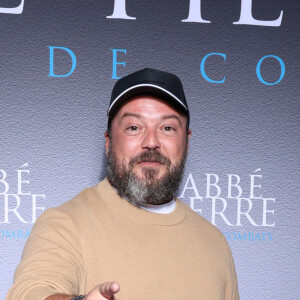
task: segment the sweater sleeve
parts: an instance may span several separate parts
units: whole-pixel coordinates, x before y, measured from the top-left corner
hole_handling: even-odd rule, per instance
[[[232,255],[229,245],[226,243],[227,248],[227,252],[229,267],[229,279],[226,281],[228,282],[226,288],[226,300],[240,300],[238,288],[238,284],[236,272]]]
[[[82,253],[77,233],[77,229],[69,214],[59,209],[50,209],[43,214],[38,220],[34,226],[26,244],[23,252],[21,261],[15,272],[14,283],[7,295],[6,300],[42,300],[50,295],[58,293],[73,294],[79,294],[83,293],[84,287],[84,271]]]

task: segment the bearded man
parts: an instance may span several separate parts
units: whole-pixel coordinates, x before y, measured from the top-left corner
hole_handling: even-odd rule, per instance
[[[15,282],[7,296],[7,300],[82,300],[118,299],[123,300],[149,299],[154,300],[202,300],[239,300],[236,275],[230,250],[222,234],[212,225],[173,196],[182,178],[191,132],[189,128],[189,112],[181,82],[176,75],[153,69],[143,69],[120,79],[114,87],[108,112],[108,128],[105,134],[106,142],[105,146],[108,159],[108,177],[96,186],[85,190],[76,197],[59,207],[46,211],[36,223],[24,250],[22,260],[15,273]]]

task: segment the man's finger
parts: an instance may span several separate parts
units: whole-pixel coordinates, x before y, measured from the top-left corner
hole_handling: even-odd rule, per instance
[[[119,292],[120,288],[120,285],[116,282],[108,282],[101,284],[99,287],[99,291],[102,296],[108,299],[112,299],[110,298],[113,297],[115,293]]]

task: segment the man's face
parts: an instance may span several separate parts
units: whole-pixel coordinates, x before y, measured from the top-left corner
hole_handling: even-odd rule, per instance
[[[106,150],[109,160],[109,177],[111,176],[112,185],[119,180],[121,185],[138,184],[132,188],[138,190],[144,187],[156,189],[164,184],[163,188],[173,189],[161,197],[169,197],[177,189],[183,172],[185,158],[188,146],[188,142],[191,132],[187,134],[186,129],[186,117],[181,115],[172,107],[165,102],[157,98],[145,95],[136,97],[131,100],[122,107],[113,118],[111,126],[111,132],[110,136],[106,132]],[[158,197],[157,193],[148,193],[147,199],[128,199],[139,204],[156,204],[165,203],[171,199],[148,199]],[[125,196],[121,190],[121,196],[134,197],[129,193],[125,192]],[[115,184],[118,191],[123,188]],[[172,187],[168,186],[174,184],[178,186]],[[139,195],[138,198],[143,198],[143,195]],[[123,189],[128,188],[124,185]]]

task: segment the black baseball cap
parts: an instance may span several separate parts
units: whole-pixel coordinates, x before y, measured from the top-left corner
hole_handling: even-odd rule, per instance
[[[187,116],[189,122],[189,111],[181,81],[177,76],[171,73],[159,70],[148,68],[146,68],[130,74],[118,80],[115,85],[112,91],[110,103],[107,113],[109,120],[111,120],[120,107],[133,97],[144,94],[156,96],[171,105],[178,111]]]

